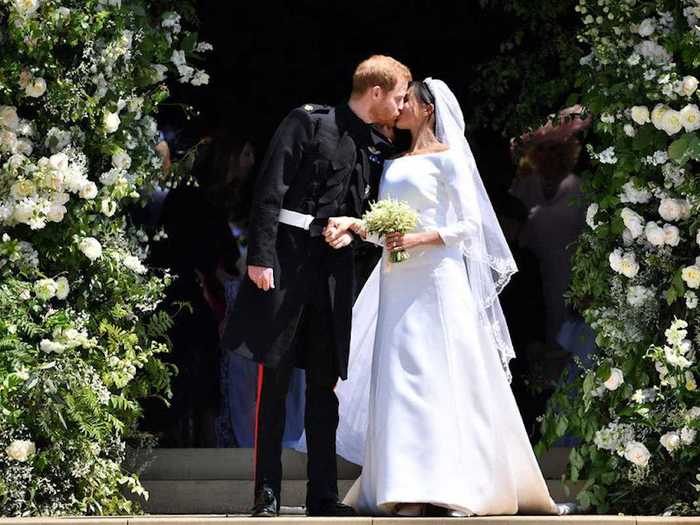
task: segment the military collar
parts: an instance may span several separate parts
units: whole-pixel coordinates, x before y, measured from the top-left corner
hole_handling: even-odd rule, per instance
[[[336,108],[336,114],[342,127],[348,131],[358,144],[363,146],[368,144],[372,144],[372,140],[371,135],[372,127],[355,114],[347,103],[344,103]]]

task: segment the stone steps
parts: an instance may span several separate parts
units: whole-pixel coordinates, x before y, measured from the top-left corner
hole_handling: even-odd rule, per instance
[[[126,466],[130,471],[138,473],[143,484],[150,494],[149,501],[141,501],[146,512],[157,514],[244,514],[251,508],[253,489],[253,455],[251,449],[155,449],[130,451]],[[283,453],[284,480],[282,490],[282,502],[287,513],[300,513],[305,500],[306,484],[306,455],[286,449]],[[545,455],[540,462],[552,496],[557,501],[572,501],[582,483],[569,485],[569,494],[560,480],[566,466],[569,449],[557,448]],[[338,457],[339,491],[344,495],[361,472],[361,468]]]

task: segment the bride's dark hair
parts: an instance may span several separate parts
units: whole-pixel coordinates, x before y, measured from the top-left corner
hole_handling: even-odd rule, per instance
[[[434,94],[431,91],[425,81],[415,80],[411,82],[410,87],[413,91],[417,99],[423,104],[428,105],[432,105],[433,109],[433,112],[429,119],[433,119],[431,128],[435,133],[435,112],[436,106]]]

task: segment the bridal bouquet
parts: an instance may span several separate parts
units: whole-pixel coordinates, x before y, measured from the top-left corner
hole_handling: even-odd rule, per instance
[[[372,233],[381,236],[391,233],[399,233],[404,234],[413,230],[416,226],[418,219],[418,215],[406,202],[390,199],[383,199],[370,205],[370,210],[364,214],[362,219],[364,227],[368,233]],[[391,261],[397,263],[407,260],[410,255],[403,250],[391,252]]]

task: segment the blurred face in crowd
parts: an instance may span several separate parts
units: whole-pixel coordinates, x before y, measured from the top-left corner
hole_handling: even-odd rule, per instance
[[[388,91],[379,86],[375,86],[371,88],[371,104],[369,108],[369,112],[372,122],[385,126],[393,126],[401,113],[408,88],[408,80],[403,79],[398,81],[392,90]]]

